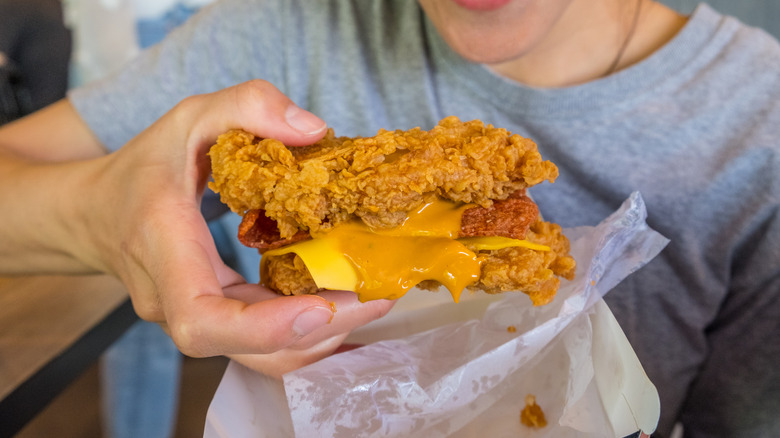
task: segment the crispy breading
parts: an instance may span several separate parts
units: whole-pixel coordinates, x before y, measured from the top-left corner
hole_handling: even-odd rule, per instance
[[[335,137],[332,131],[313,146],[290,148],[275,140],[258,138],[244,131],[234,130],[222,135],[210,151],[214,181],[210,185],[233,211],[245,216],[239,231],[241,241],[262,251],[309,238],[342,222],[358,218],[372,228],[388,228],[398,226],[410,212],[436,197],[477,206],[464,212],[460,237],[501,235],[549,246],[550,251],[517,247],[488,251],[477,251],[481,261],[481,279],[468,287],[492,293],[513,290],[527,292],[536,306],[551,301],[559,285],[558,277],[573,278],[575,264],[569,253],[569,243],[559,226],[539,220],[537,207],[525,194],[525,189],[546,180],[553,182],[559,173],[556,165],[542,159],[533,141],[478,121],[462,122],[455,117],[447,117],[431,130],[379,131],[375,137],[359,138]],[[292,252],[284,255],[263,257],[261,279],[266,286],[285,294],[316,293],[318,289],[301,259]],[[438,282],[427,280],[418,285],[423,288],[438,288]]]
[[[559,173],[552,162],[542,160],[533,141],[478,121],[462,122],[455,117],[447,117],[429,132],[417,128],[406,131],[379,131],[375,137],[355,138],[335,137],[332,131],[313,146],[289,148],[274,139],[260,139],[246,132],[234,130],[220,136],[210,152],[214,181],[209,185],[233,211],[242,215],[251,210],[262,210],[276,222],[283,238],[293,237],[301,229],[317,232],[358,216],[371,227],[391,227],[399,225],[409,211],[435,196],[450,200],[489,207],[494,199],[505,199],[511,194],[546,180],[553,182]]]
[[[301,258],[294,253],[289,253],[272,257],[264,257],[264,263],[260,265],[261,273],[261,277],[265,286],[279,293],[286,295],[297,295],[314,294],[320,291]]]
[[[492,294],[512,290],[519,290],[528,294],[534,305],[543,305],[552,301],[558,289],[560,282],[558,277],[573,279],[576,266],[574,259],[569,255],[569,240],[562,234],[560,226],[540,219],[531,226],[526,239],[533,242],[542,244],[550,247],[551,251],[542,251],[519,247],[513,247],[490,251],[482,251],[478,254],[484,258],[481,267],[480,281],[468,287],[473,290],[481,290]]]

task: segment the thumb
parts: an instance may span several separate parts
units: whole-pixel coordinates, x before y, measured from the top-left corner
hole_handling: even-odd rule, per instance
[[[206,108],[201,113],[208,117],[215,116],[218,120],[195,124],[196,129],[204,129],[199,133],[199,138],[211,141],[224,132],[230,129],[243,129],[260,137],[276,139],[289,146],[300,146],[312,144],[323,137],[327,130],[327,124],[316,115],[299,107],[295,103],[269,82],[261,80],[253,80],[207,95],[202,95],[200,100]]]
[[[207,236],[208,230],[203,222],[192,223],[182,220],[160,226],[163,232],[159,244],[166,249],[165,260],[150,270],[154,283],[160,292],[159,297],[172,339],[184,354],[197,357],[236,353],[270,353],[286,347],[321,327],[329,324],[335,312],[329,301],[319,296],[281,296],[259,285],[245,283],[241,277],[221,262],[211,239]],[[175,232],[185,234],[185,238],[179,238]]]

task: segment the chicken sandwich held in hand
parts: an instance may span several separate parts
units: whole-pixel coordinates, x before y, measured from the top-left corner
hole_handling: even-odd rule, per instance
[[[399,298],[414,286],[433,290],[444,284],[457,302],[464,288],[494,293],[519,290],[529,295],[534,305],[547,304],[556,294],[561,278],[572,279],[576,265],[569,253],[569,243],[558,225],[541,220],[536,204],[526,194],[527,188],[546,180],[553,183],[558,174],[557,166],[542,159],[533,141],[478,121],[463,122],[449,116],[428,132],[417,128],[406,131],[379,131],[375,137],[335,137],[332,131],[312,146],[288,147],[274,139],[262,139],[238,129],[221,135],[210,151],[214,181],[210,186],[233,211],[244,217],[238,231],[240,242],[261,252],[261,283],[278,292],[289,295],[315,293],[323,289],[356,291],[361,301]]]

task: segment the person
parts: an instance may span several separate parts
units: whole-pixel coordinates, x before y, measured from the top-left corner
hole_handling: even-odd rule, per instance
[[[71,36],[63,20],[62,6],[58,0],[0,0],[0,125],[25,115],[65,97],[68,83],[68,62],[71,51]]]
[[[780,76],[780,45],[772,37],[702,4],[687,18],[651,0],[356,0],[309,2],[290,0],[224,0],[205,9],[110,80],[71,92],[68,99],[2,129],[0,138],[5,151],[0,174],[17,189],[2,193],[6,214],[0,232],[0,263],[4,273],[110,272],[126,282],[139,316],[163,324],[183,353],[198,356],[225,354],[259,371],[274,376],[332,353],[349,330],[385,314],[392,302],[358,303],[350,293],[327,292],[319,296],[278,297],[226,267],[218,256],[203,219],[200,202],[208,176],[207,149],[221,131],[237,127],[299,147],[323,137],[327,123],[340,135],[371,135],[381,128],[429,127],[446,115],[482,120],[536,140],[543,156],[557,164],[562,174],[555,183],[534,188],[533,195],[545,217],[566,227],[600,222],[634,191],[640,191],[648,207],[648,224],[672,240],[660,255],[605,296],[661,397],[661,416],[656,436],[666,437],[679,422],[687,437],[776,436],[780,433],[780,374],[774,365],[780,357],[780,145]],[[257,267],[258,255],[240,252],[244,265]],[[225,215],[224,225],[236,225],[236,215]]]

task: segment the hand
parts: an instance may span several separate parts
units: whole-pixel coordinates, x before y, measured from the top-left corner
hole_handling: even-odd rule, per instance
[[[349,350],[358,346],[352,345],[342,345],[343,341],[352,330],[384,315],[389,311],[395,301],[379,300],[360,303],[355,293],[343,291],[327,291],[319,294],[324,298],[335,304],[336,312],[332,323],[300,339],[286,348],[270,354],[241,354],[229,355],[230,358],[254,370],[278,379],[284,374],[327,357],[336,352]],[[250,300],[258,296],[253,294],[241,299]]]
[[[290,145],[309,145],[324,135],[327,127],[319,118],[299,108],[275,88],[265,81],[253,81],[215,93],[187,98],[118,152],[85,164],[79,198],[71,205],[77,219],[73,225],[74,256],[89,267],[118,276],[128,288],[135,310],[141,318],[163,324],[183,354],[197,357],[228,354],[234,355],[272,353],[288,347],[298,348],[338,337],[355,326],[385,314],[391,304],[376,303],[360,306],[354,298],[338,297],[336,316],[327,298],[319,296],[281,297],[257,285],[247,285],[244,279],[221,261],[198,206],[211,168],[206,152],[220,133],[232,128],[242,128],[263,137],[274,137]]]

